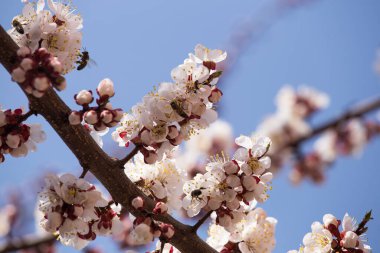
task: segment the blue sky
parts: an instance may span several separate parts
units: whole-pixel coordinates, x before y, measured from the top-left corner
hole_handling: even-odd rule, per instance
[[[331,107],[313,120],[319,122],[337,115],[352,104],[363,99],[379,95],[380,81],[372,68],[376,50],[380,44],[380,2],[376,0],[359,1],[355,0],[317,0],[275,20],[273,26],[249,45],[233,70],[224,81],[223,109],[221,118],[231,123],[236,134],[250,134],[263,117],[274,110],[273,98],[283,84],[308,84],[329,94],[331,98]],[[81,89],[94,89],[102,78],[109,77],[115,82],[116,94],[113,105],[127,110],[155,85],[162,81],[169,81],[171,69],[182,61],[198,42],[212,48],[222,48],[228,50],[227,43],[229,37],[245,19],[266,17],[265,6],[270,6],[274,0],[208,1],[195,0],[191,1],[160,0],[152,1],[102,1],[98,0],[86,1],[75,0],[74,4],[84,18],[84,45],[89,51],[97,66],[67,75],[68,88],[60,94],[70,107],[77,108],[71,96]],[[298,247],[313,221],[322,219],[323,214],[332,213],[341,218],[346,211],[360,219],[368,209],[373,209],[375,220],[370,223],[368,239],[375,252],[380,252],[380,192],[376,188],[380,174],[378,159],[380,140],[374,140],[359,158],[341,158],[328,172],[327,180],[321,187],[306,182],[297,187],[292,186],[287,179],[287,170],[280,173],[274,181],[270,199],[263,206],[270,215],[278,219],[276,253],[285,252],[289,249]],[[38,117],[30,121],[43,123],[49,139],[38,146],[39,151],[22,159],[7,158],[6,163],[0,165],[0,202],[4,202],[9,188],[18,190],[27,185],[42,172],[52,168],[59,172],[68,171],[80,174],[79,164],[63,143],[42,118]],[[6,108],[27,105],[26,99],[4,70],[0,68],[0,104]],[[9,29],[13,17],[21,12],[22,4],[17,0],[2,0],[0,4],[0,24]],[[111,149],[114,144],[108,135],[105,139],[107,149]],[[107,242],[101,246],[109,252],[115,252]],[[75,252],[66,248],[63,252]]]

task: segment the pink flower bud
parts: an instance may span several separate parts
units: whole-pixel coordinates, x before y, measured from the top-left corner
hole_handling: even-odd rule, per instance
[[[11,156],[16,157],[23,157],[27,155],[28,151],[28,147],[24,144],[23,144],[17,148],[14,149],[10,152]]]
[[[336,217],[331,214],[325,214],[323,217],[323,222],[325,227],[328,228],[329,225],[331,224],[335,226],[336,227],[340,226],[339,225],[339,223]]]
[[[61,63],[58,59],[57,57],[53,57],[53,58],[50,62],[51,67],[52,67],[55,72],[61,73],[63,69],[63,67]]]
[[[101,120],[106,124],[111,123],[109,122],[113,121],[113,115],[111,111],[107,110],[103,110],[100,115]]]
[[[69,118],[68,118],[71,125],[77,125],[81,123],[82,119],[81,120],[81,115],[80,113],[76,111],[72,111],[69,116]]]
[[[172,238],[175,232],[174,227],[170,224],[163,223],[161,224],[160,224],[161,236],[162,236],[168,239]]]
[[[18,134],[8,134],[6,137],[6,141],[5,141],[7,145],[11,148],[13,148],[13,149],[18,147],[20,143],[21,140]]]
[[[17,50],[17,55],[21,57],[25,57],[31,53],[31,50],[27,47],[22,47]]]
[[[18,67],[19,68],[14,69],[11,74],[12,78],[15,82],[22,83],[25,81],[25,72],[22,68]]]
[[[347,248],[355,248],[357,245],[359,237],[356,233],[351,231],[347,231],[345,234],[344,238],[341,241],[341,246]]]
[[[119,108],[117,109],[115,109],[113,110],[114,116],[113,120],[119,122],[123,116],[124,114],[123,110]]]
[[[131,203],[134,208],[137,209],[142,209],[144,204],[144,200],[139,196],[137,197],[135,197],[132,201]]]
[[[118,122],[117,121],[113,121],[109,123],[106,125],[109,127],[114,127],[118,125]]]
[[[21,62],[20,67],[21,65],[21,68],[25,71],[27,71],[33,68],[34,64],[34,61],[32,59],[28,58],[24,58]]]
[[[108,126],[103,123],[101,121],[100,124],[98,124],[94,125],[94,129],[97,131],[101,131],[106,130],[107,127]]]
[[[31,94],[35,97],[37,98],[41,98],[44,94],[44,92],[41,92],[37,90],[32,90]]]
[[[34,88],[41,92],[42,92],[48,89],[50,85],[49,79],[47,77],[43,76],[41,77],[37,77],[33,80],[33,84]]]
[[[239,168],[238,164],[236,162],[230,161],[228,162],[226,162],[223,166],[224,171],[228,174],[234,174],[238,172]]]
[[[157,202],[154,209],[153,208],[153,213],[158,214],[165,214],[168,210],[168,209],[167,205],[163,202]]]
[[[208,100],[212,103],[217,103],[221,98],[223,94],[218,88],[214,88],[211,92],[210,97],[209,95]]]
[[[82,90],[76,94],[74,98],[75,98],[76,103],[79,105],[87,105],[93,101],[93,99],[92,92],[87,90]]]
[[[90,110],[84,113],[84,118],[85,122],[91,125],[93,125],[97,123],[98,121],[98,117],[97,112],[93,110]]]
[[[103,96],[113,97],[114,95],[114,88],[113,83],[110,79],[106,78],[107,79],[103,79],[99,84],[97,88],[97,92],[101,98]]]
[[[147,164],[153,164],[158,160],[158,156],[156,152],[152,151],[149,151],[144,154],[144,162]]]
[[[179,134],[179,132],[176,126],[172,125],[168,127],[168,136],[167,134],[168,139],[175,139]]]
[[[109,101],[104,107],[105,109],[112,110],[112,108],[113,108],[111,103]]]

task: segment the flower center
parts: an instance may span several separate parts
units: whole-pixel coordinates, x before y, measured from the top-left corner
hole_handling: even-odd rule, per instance
[[[258,160],[256,159],[258,158],[251,157],[248,161],[247,164],[250,166],[251,170],[255,173],[259,168],[260,170],[260,164]]]

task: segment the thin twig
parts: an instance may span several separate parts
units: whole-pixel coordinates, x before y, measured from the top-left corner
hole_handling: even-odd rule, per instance
[[[196,232],[203,223],[209,218],[213,211],[212,209],[211,211],[207,212],[206,215],[201,218],[196,224],[192,226],[191,230],[194,232]]]
[[[124,158],[118,161],[119,164],[121,168],[124,168],[124,165],[129,161],[136,155],[140,148],[139,144],[138,146],[137,144],[132,151]]]
[[[22,122],[26,120],[31,116],[33,115],[37,115],[37,113],[33,110],[29,110],[28,112],[24,114],[19,117],[19,122]]]
[[[87,173],[89,170],[89,168],[87,167],[83,167],[83,170],[80,176],[78,177],[80,178],[84,178]]]
[[[313,129],[310,133],[284,145],[280,150],[281,151],[287,148],[296,148],[302,143],[324,132],[329,129],[335,128],[349,120],[360,117],[377,109],[380,109],[380,97],[369,101],[349,110],[341,115]]]

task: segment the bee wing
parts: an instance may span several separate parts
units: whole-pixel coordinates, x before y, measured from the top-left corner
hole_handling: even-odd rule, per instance
[[[96,60],[95,62],[94,60],[90,58],[88,62],[88,65],[89,67],[93,66],[97,66]]]

